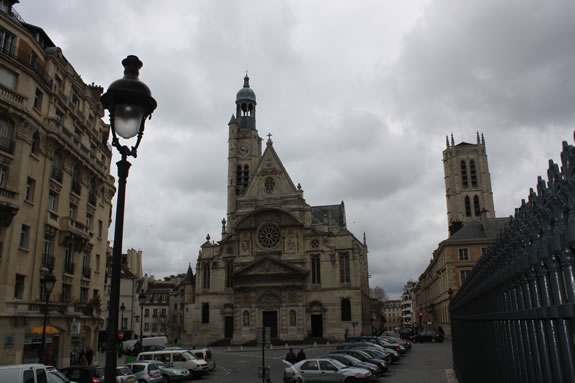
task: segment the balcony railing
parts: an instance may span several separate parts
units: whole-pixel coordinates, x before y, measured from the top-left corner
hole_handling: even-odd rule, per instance
[[[0,136],[0,151],[7,152],[5,153],[13,154],[14,152],[15,142],[11,138]]]
[[[67,274],[73,275],[74,273],[75,268],[75,264],[72,262],[67,262],[65,263],[64,264],[64,272]]]
[[[82,276],[85,278],[89,278],[91,277],[91,273],[92,271],[90,267],[84,267],[86,266],[82,267]]]
[[[11,89],[0,84],[0,96],[4,99],[16,104],[23,104],[25,97],[17,93]]]
[[[52,269],[54,266],[54,256],[44,253],[42,255],[42,267],[49,268],[47,269]]]
[[[8,56],[16,60],[33,71],[49,88],[53,88],[52,87],[53,80],[45,73],[44,66],[38,64],[38,60],[35,61],[31,60],[31,50],[24,50],[20,48],[16,48],[12,45],[0,47],[0,54]]]

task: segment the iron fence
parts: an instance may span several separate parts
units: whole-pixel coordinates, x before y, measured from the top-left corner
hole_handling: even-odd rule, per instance
[[[461,383],[484,382],[575,382],[575,355],[574,336],[575,320],[575,147],[564,142],[560,166],[550,160],[546,181],[539,177],[536,192],[531,188],[527,202],[523,200],[508,223],[478,262],[453,300],[450,307],[452,327],[454,367]]]

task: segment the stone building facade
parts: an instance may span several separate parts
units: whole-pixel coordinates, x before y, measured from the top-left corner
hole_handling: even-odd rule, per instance
[[[236,345],[256,340],[258,328],[269,327],[271,337],[279,341],[300,341],[306,338],[341,340],[348,334],[371,331],[367,247],[365,240],[358,240],[347,228],[344,202],[335,205],[311,206],[306,203],[301,186],[294,183],[276,152],[270,134],[264,146],[256,128],[256,98],[246,75],[243,88],[236,95],[236,113],[229,123],[227,191],[227,216],[222,221],[222,237],[216,244],[209,236],[203,245],[197,261],[195,281],[195,302],[187,333],[195,333],[195,344],[209,344],[224,339]]]
[[[444,329],[446,336],[450,337],[451,331],[449,312],[450,299],[457,291],[481,255],[495,238],[509,218],[495,218],[493,198],[484,137],[477,134],[477,144],[463,142],[455,145],[452,137],[450,142],[446,139],[447,148],[443,151],[448,219],[449,237],[441,242],[433,253],[429,264],[418,280],[413,290],[413,311],[418,314],[415,319],[417,327],[425,329],[436,329],[439,325]]]
[[[62,367],[75,363],[79,350],[91,347],[96,350],[98,330],[103,326],[100,296],[103,292],[112,197],[115,191],[110,171],[111,152],[106,145],[110,128],[101,120],[103,111],[99,103],[102,87],[85,84],[69,62],[41,28],[25,23],[11,8],[17,1],[4,0],[0,4],[0,333],[1,345],[0,364],[38,362],[46,294],[41,281],[51,268],[57,280],[49,298],[46,354],[46,362]]]
[[[385,318],[385,330],[389,331],[393,331],[394,329],[403,325],[402,308],[401,300],[388,300],[383,302],[383,307],[382,311]]]

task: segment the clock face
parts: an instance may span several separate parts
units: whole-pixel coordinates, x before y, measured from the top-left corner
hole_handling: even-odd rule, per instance
[[[250,151],[250,145],[246,142],[242,142],[241,144],[240,142],[238,149],[238,153],[241,157],[245,157],[249,155]]]

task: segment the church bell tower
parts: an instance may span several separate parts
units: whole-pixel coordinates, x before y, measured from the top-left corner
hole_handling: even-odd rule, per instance
[[[494,218],[495,214],[492,190],[484,137],[478,133],[476,145],[464,142],[455,145],[453,135],[451,135],[451,143],[446,136],[446,148],[443,152],[444,173],[446,192],[447,211],[449,228],[451,233],[453,227],[472,220],[480,220],[484,214],[486,218]]]
[[[243,87],[237,92],[236,99],[236,113],[232,117],[229,123],[228,181],[227,226],[226,231],[231,231],[234,225],[237,208],[237,200],[243,196],[251,179],[261,156],[262,151],[261,144],[262,140],[258,134],[256,127],[256,96],[254,91],[250,87],[248,74],[245,75]]]

